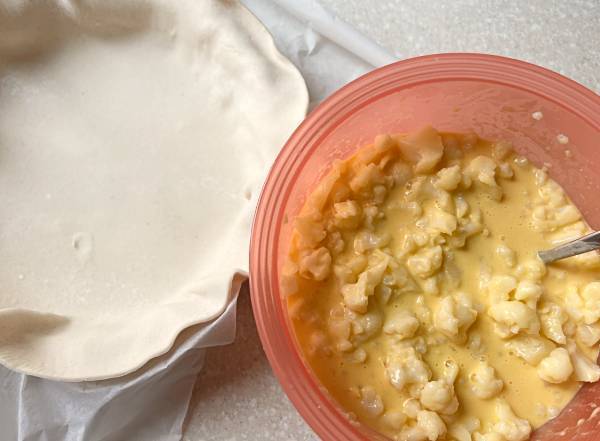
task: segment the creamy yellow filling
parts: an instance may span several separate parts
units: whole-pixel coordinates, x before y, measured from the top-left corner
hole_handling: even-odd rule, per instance
[[[473,135],[440,134],[429,127],[413,135],[383,136],[344,162],[338,163],[311,194],[296,221],[288,262],[282,268],[282,281],[298,342],[315,374],[342,408],[353,417],[392,438],[409,440],[512,441],[528,440],[531,430],[557,415],[575,394],[582,381],[598,381],[600,370],[595,363],[598,353],[600,306],[600,258],[593,252],[545,267],[535,254],[590,230],[558,184],[523,158],[514,154],[507,143],[482,141]]]

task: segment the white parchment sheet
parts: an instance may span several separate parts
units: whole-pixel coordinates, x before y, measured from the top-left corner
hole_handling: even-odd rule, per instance
[[[17,373],[0,366],[0,441],[173,441],[182,439],[182,427],[195,381],[203,364],[206,348],[231,343],[235,336],[236,302],[239,286],[236,282],[232,290],[232,300],[223,314],[212,322],[191,328],[180,335],[173,349],[163,356],[153,360],[136,372],[118,379],[94,382],[66,383],[41,379]],[[340,86],[375,67],[395,61],[391,55],[351,27],[332,16],[315,0],[243,0],[244,4],[264,23],[273,35],[279,49],[300,69],[307,83],[311,98],[311,108]]]

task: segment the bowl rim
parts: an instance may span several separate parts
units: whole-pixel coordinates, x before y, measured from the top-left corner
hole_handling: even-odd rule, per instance
[[[256,324],[263,348],[275,375],[290,400],[307,423],[323,440],[354,439],[388,439],[363,426],[353,423],[323,389],[302,358],[288,322],[285,306],[279,291],[277,260],[282,222],[286,222],[284,207],[297,175],[320,142],[350,115],[380,97],[382,93],[390,93],[391,83],[397,89],[438,81],[480,81],[504,85],[536,94],[575,115],[600,132],[600,96],[582,85],[554,71],[520,60],[494,55],[470,53],[444,53],[421,56],[396,62],[369,72],[339,89],[317,106],[298,127],[288,140],[273,163],[260,195],[253,222],[250,249],[250,292]]]

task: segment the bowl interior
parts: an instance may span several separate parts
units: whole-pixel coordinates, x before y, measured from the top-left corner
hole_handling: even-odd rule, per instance
[[[510,140],[517,150],[539,166],[545,165],[554,179],[560,183],[594,229],[600,227],[600,203],[595,202],[600,189],[600,157],[597,153],[600,146],[600,97],[572,81],[544,69],[517,61],[493,56],[451,54],[407,60],[370,73],[340,90],[315,110],[294,134],[276,161],[265,186],[255,221],[251,254],[251,278],[253,302],[263,345],[275,371],[290,398],[307,421],[323,439],[360,439],[376,437],[370,430],[349,423],[340,410],[327,396],[302,360],[278,288],[277,273],[285,257],[294,217],[300,209],[307,195],[336,159],[346,158],[358,148],[371,142],[377,134],[411,131],[428,124],[441,131],[473,131],[483,138]],[[536,431],[532,439],[585,441],[596,439],[593,431],[600,420],[600,385],[585,385],[561,415]],[[562,144],[556,139],[560,133],[570,138],[568,144]],[[532,112],[542,112],[543,118],[539,121],[532,117]]]

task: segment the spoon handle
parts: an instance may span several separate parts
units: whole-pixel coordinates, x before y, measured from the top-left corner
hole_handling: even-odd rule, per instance
[[[589,234],[580,238],[564,244],[552,249],[542,251],[538,251],[538,255],[545,264],[548,264],[558,260],[596,250],[600,248],[600,230]]]

